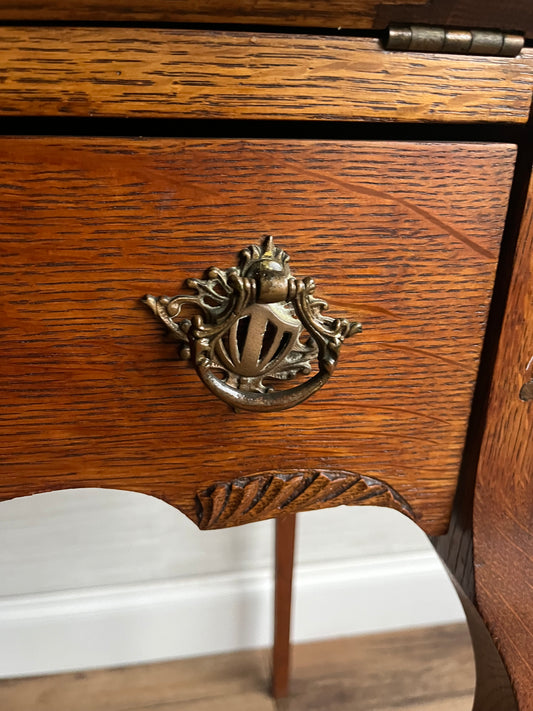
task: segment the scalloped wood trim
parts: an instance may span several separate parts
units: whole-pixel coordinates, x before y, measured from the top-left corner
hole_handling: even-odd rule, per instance
[[[203,530],[231,527],[294,513],[343,505],[370,505],[391,507],[414,519],[414,514],[408,504],[394,489],[378,479],[342,471],[318,470],[296,471],[296,470],[266,472],[250,477],[242,477],[229,482],[216,483],[197,493],[197,525]]]

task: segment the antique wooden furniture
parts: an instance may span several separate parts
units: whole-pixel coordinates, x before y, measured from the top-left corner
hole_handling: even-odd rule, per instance
[[[279,516],[290,541],[294,513],[339,504],[392,506],[413,519],[430,536],[457,583],[470,621],[478,666],[475,710],[532,709],[531,536],[533,457],[531,447],[531,202],[523,212],[532,156],[529,117],[533,85],[533,51],[526,47],[513,57],[385,50],[385,36],[334,32],[333,26],[383,27],[384,4],[317,3],[306,14],[301,3],[250,3],[232,9],[207,2],[193,12],[186,3],[135,5],[93,2],[71,8],[61,4],[0,4],[0,111],[3,125],[0,152],[1,465],[0,499],[60,488],[99,486],[139,491],[163,498],[206,530]],[[473,3],[432,3],[440,22],[473,16]],[[515,4],[499,27],[531,32],[531,15]],[[164,17],[167,21],[234,23],[217,26],[153,26]],[[286,657],[286,617],[278,629],[278,659]],[[314,28],[289,31],[244,24],[297,24]],[[406,10],[405,20],[424,19],[425,3]],[[518,43],[498,32],[488,42]],[[279,599],[291,587],[280,576]],[[283,694],[287,679],[277,678],[277,695]],[[389,4],[391,20],[402,4]],[[129,18],[152,26],[126,25]]]

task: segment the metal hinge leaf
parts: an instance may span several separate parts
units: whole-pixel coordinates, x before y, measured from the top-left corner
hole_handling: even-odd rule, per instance
[[[509,57],[518,56],[524,45],[524,36],[518,33],[510,33],[497,30],[450,28],[436,26],[409,24],[390,24],[386,32],[384,46],[386,50],[421,52],[444,53]]]

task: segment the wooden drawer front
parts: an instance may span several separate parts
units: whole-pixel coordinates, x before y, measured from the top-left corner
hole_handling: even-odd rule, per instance
[[[531,105],[533,78],[533,51],[527,47],[516,57],[493,57],[384,51],[378,38],[337,37],[294,34],[231,32],[199,30],[104,27],[12,27],[0,27],[0,115],[217,119],[288,119],[415,122],[490,122],[526,123]]]
[[[0,308],[2,314],[0,411],[1,499],[62,487],[101,486],[142,491],[163,498],[197,521],[210,501],[215,507],[232,495],[231,487],[200,493],[213,485],[262,474],[259,489],[278,472],[289,486],[296,476],[341,472],[375,478],[427,532],[438,535],[446,528],[465,435],[515,155],[514,145],[145,139],[7,138],[0,140],[0,221],[1,225]],[[233,267],[240,249],[258,242],[267,233],[289,252],[294,276],[312,276],[333,314],[361,320],[365,331],[344,344],[336,373],[325,387],[303,405],[277,414],[234,413],[206,390],[189,364],[176,360],[176,349],[140,299],[145,294],[183,294],[185,278],[201,277],[206,267]],[[244,522],[230,515],[221,526]],[[278,513],[271,505],[258,518]],[[308,506],[317,506],[320,498],[310,496]]]

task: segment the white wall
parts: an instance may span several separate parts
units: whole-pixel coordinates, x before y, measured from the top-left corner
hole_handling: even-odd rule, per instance
[[[0,673],[2,677],[125,664],[268,645],[271,638],[271,583],[273,536],[272,521],[222,531],[200,532],[190,521],[163,502],[139,494],[94,489],[43,494],[0,504]],[[397,511],[366,507],[340,508],[299,515],[295,591],[294,640],[300,641],[461,620],[463,615],[455,593],[424,534]]]

